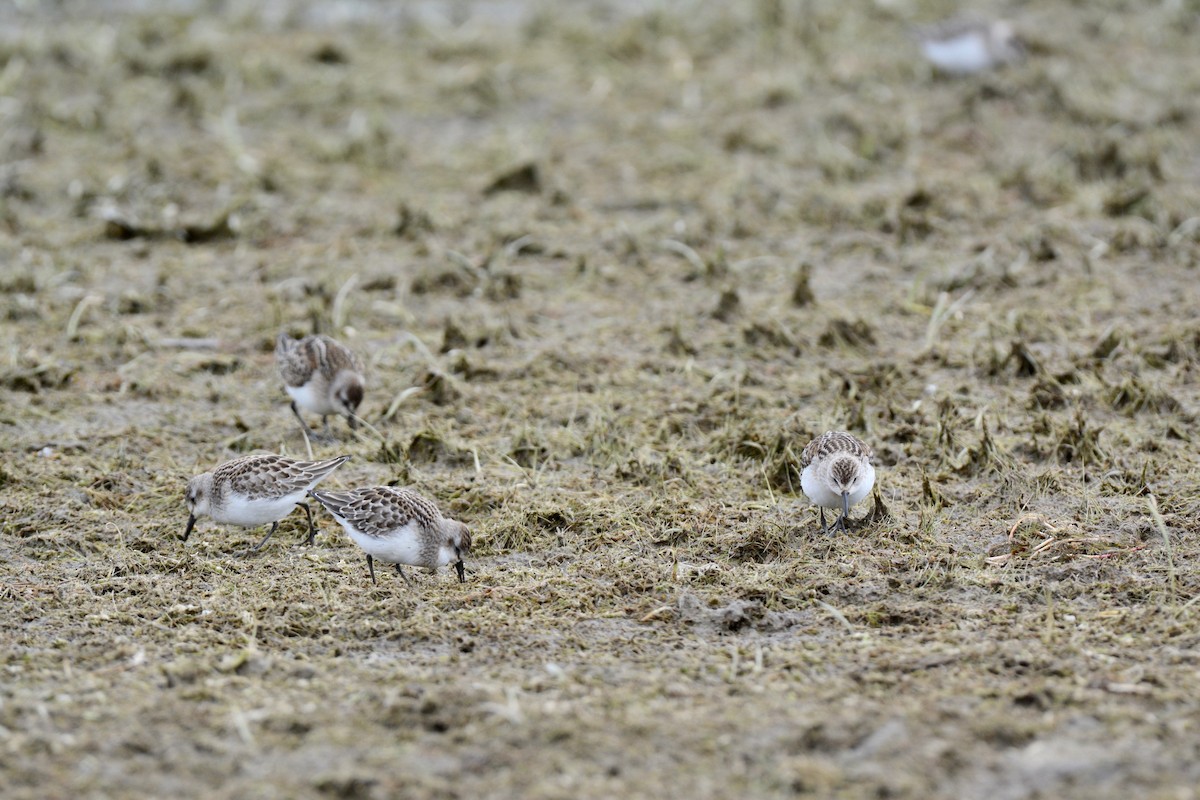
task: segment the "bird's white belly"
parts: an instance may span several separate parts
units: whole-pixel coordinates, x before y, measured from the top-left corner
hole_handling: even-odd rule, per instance
[[[316,414],[324,415],[333,413],[334,409],[329,403],[327,394],[314,391],[313,382],[311,382],[299,387],[286,386],[286,391],[300,409]]]
[[[982,36],[975,34],[965,34],[948,39],[926,41],[921,45],[927,59],[936,66],[948,72],[961,74],[972,73],[987,69],[993,66],[993,56]]]
[[[358,532],[343,522],[344,528],[355,543],[368,554],[383,561],[417,566],[433,566],[422,558],[422,549],[417,527],[413,522],[382,537],[370,536]]]
[[[248,527],[258,526],[277,521],[288,515],[305,496],[305,491],[297,491],[280,498],[273,499],[251,500],[234,497],[228,498],[224,507],[219,510],[213,508],[212,518],[217,522]]]

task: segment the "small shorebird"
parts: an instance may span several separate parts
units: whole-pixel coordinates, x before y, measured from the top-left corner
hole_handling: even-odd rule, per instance
[[[1025,55],[1025,48],[1012,25],[1004,20],[989,21],[967,18],[949,20],[922,30],[917,35],[922,52],[927,60],[944,73],[955,75],[965,75],[981,72],[1018,61]]]
[[[301,410],[321,415],[325,432],[328,432],[328,415],[336,413],[347,417],[349,427],[353,430],[357,424],[356,411],[362,400],[365,386],[360,362],[350,350],[332,338],[322,335],[311,335],[299,340],[294,339],[282,332],[277,339],[275,351],[277,365],[288,395],[292,398],[291,408],[307,434],[312,438],[313,434],[301,415]]]
[[[824,512],[826,508],[841,509],[841,514],[832,528],[845,531],[850,507],[866,497],[874,486],[875,472],[870,460],[873,454],[871,448],[851,434],[840,431],[831,431],[820,435],[805,447],[801,456],[801,486],[808,498],[819,507],[822,532],[828,532]]]
[[[316,531],[308,505],[303,501],[308,491],[351,457],[347,455],[323,461],[299,461],[276,455],[251,455],[225,462],[209,472],[196,476],[189,481],[185,496],[189,517],[182,540],[187,541],[199,515],[206,515],[219,523],[250,527],[273,523],[268,534],[248,552],[256,552],[268,541],[278,527],[278,523],[299,505],[304,509],[309,523],[308,545],[313,543]]]
[[[377,583],[373,563],[375,558],[395,564],[396,570],[406,582],[411,583],[400,564],[425,567],[434,572],[440,566],[453,562],[461,583],[465,581],[465,569],[462,558],[471,548],[471,536],[466,524],[443,517],[435,504],[410,490],[384,486],[357,489],[343,492],[331,491],[310,491],[309,495],[322,504],[343,527],[352,540],[364,551],[373,583]]]

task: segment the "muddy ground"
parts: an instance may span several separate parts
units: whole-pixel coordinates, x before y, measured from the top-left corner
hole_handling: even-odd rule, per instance
[[[955,12],[952,2],[780,0],[738,4],[314,3],[177,3],[156,14],[135,3],[19,3],[0,12],[0,638],[0,768],[6,797],[1086,797],[1196,798],[1200,781],[1198,506],[1200,175],[1200,15],[1194,2],[983,4],[976,11],[1011,17],[1029,45],[1025,63],[983,76],[948,80],[920,63],[910,30]],[[201,523],[182,543],[186,478],[243,452],[307,453],[274,369],[270,343],[279,331],[333,333],[368,362],[367,431],[312,445],[314,455],[354,455],[326,485],[411,484],[475,531],[468,583],[420,572],[412,589],[387,570],[371,585],[362,555],[327,515],[311,549],[298,512],[256,558],[236,555],[263,533]],[[816,432],[848,428],[876,448],[879,486],[850,535],[824,536],[797,483],[796,456]]]

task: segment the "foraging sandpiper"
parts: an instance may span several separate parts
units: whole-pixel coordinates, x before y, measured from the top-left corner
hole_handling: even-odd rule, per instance
[[[267,535],[248,552],[256,552],[268,541],[282,520],[298,505],[304,508],[309,524],[308,545],[313,543],[316,531],[308,505],[303,501],[308,491],[351,457],[347,455],[320,461],[299,461],[277,455],[251,455],[225,462],[214,469],[192,478],[187,485],[185,498],[189,511],[189,519],[182,539],[186,541],[200,515],[206,515],[219,523],[250,527],[273,523]]]
[[[411,582],[401,569],[400,564],[425,567],[434,572],[440,566],[453,562],[460,582],[465,581],[465,569],[462,558],[471,548],[471,536],[466,524],[443,517],[434,503],[410,490],[384,486],[355,489],[351,491],[309,491],[310,495],[324,506],[343,527],[352,540],[365,552],[372,581],[377,584],[373,563],[375,558],[395,564],[396,570],[406,582]]]
[[[277,339],[275,351],[277,365],[287,392],[292,399],[291,408],[309,437],[315,436],[302,417],[301,410],[321,415],[325,431],[328,431],[327,415],[336,413],[347,417],[349,427],[353,430],[357,424],[356,411],[363,398],[365,385],[360,362],[350,350],[335,340],[325,335],[311,335],[299,340],[293,339],[282,332]]]
[[[841,514],[832,528],[845,531],[850,507],[866,497],[874,486],[875,470],[871,463],[873,453],[870,447],[849,433],[840,431],[829,431],[818,436],[804,448],[801,457],[801,486],[808,498],[819,507],[822,532],[829,532],[824,513],[825,508],[841,509]]]

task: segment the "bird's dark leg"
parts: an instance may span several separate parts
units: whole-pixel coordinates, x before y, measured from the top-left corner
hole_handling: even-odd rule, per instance
[[[368,565],[371,578],[372,578],[373,584],[377,585],[376,575],[373,566],[373,557],[368,553],[366,557]]]
[[[822,533],[826,534],[830,532],[829,531],[826,521],[824,513],[824,507],[819,505],[819,510],[821,527]]]
[[[298,503],[299,506],[304,509],[309,525],[309,535],[307,541],[307,545],[313,545],[315,538],[316,530],[309,506],[305,503]]]
[[[272,525],[267,535],[257,544],[249,550],[242,554],[244,555],[248,555],[259,551],[271,537],[277,529],[279,523],[276,520]]]
[[[409,587],[413,586],[412,580],[403,572],[399,563],[395,563],[395,568],[397,572],[404,580]]]
[[[249,549],[238,554],[238,558],[245,558],[249,555],[256,553],[265,545],[266,541],[270,539],[271,535],[275,533],[275,529],[281,526],[279,522],[272,522],[270,531],[266,531],[266,536],[263,536],[263,541],[261,541]]]
[[[291,404],[291,409],[300,423],[303,429],[309,438],[316,438],[315,434],[309,427],[301,415],[294,400]]]

